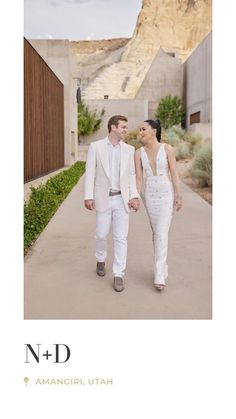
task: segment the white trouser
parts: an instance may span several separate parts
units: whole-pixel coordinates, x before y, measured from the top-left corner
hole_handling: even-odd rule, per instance
[[[117,195],[109,198],[109,208],[104,212],[96,211],[96,234],[95,238],[96,242],[96,250],[95,255],[98,262],[104,262],[106,258],[107,254],[107,237],[109,232],[112,224],[113,234],[114,248],[113,275],[123,277],[125,273],[127,254],[127,239],[129,224],[129,213],[125,209],[123,201],[121,195]]]

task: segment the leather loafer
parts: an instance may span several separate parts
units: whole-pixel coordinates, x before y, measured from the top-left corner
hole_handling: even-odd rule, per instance
[[[122,277],[115,276],[114,278],[113,287],[115,291],[120,292],[124,290],[124,281]]]
[[[97,262],[97,265],[96,272],[98,276],[105,276],[106,272],[105,267],[105,262]]]

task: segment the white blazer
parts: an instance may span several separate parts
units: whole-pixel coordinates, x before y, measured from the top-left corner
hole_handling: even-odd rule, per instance
[[[109,190],[111,189],[111,185],[109,165],[108,147],[107,145],[108,137],[91,143],[88,152],[86,164],[84,200],[95,199],[95,210],[103,212],[108,209]],[[127,144],[120,140],[121,153],[120,172],[120,183],[121,193],[127,212],[130,212],[128,205],[129,200],[133,198],[140,198],[136,186],[136,180],[134,160],[134,147]]]

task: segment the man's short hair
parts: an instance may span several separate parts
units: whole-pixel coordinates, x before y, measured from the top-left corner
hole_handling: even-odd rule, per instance
[[[119,121],[123,121],[128,122],[128,118],[126,116],[120,115],[115,115],[111,117],[108,122],[108,131],[110,134],[111,130],[111,126],[114,125],[117,127],[119,122]]]

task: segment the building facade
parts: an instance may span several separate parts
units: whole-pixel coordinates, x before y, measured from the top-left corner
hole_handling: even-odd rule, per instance
[[[173,53],[167,53],[160,47],[138,91],[135,97],[137,99],[144,99],[148,100],[148,118],[154,118],[155,110],[156,110],[162,98],[168,95],[183,97],[183,62]]]
[[[27,40],[24,40],[24,181],[25,183],[49,173],[64,167],[64,87],[62,83],[51,69]]]
[[[189,58],[184,62],[184,100],[186,111],[186,128],[187,130],[199,132],[204,138],[211,137],[212,117],[212,34],[211,31],[193,52]]]
[[[76,99],[77,85],[77,78],[75,77],[76,63],[70,48],[70,41],[66,40],[35,40],[29,39],[30,43],[53,71],[64,86],[64,158],[65,166],[71,166],[77,159],[77,147],[78,143],[77,134],[77,103]]]

